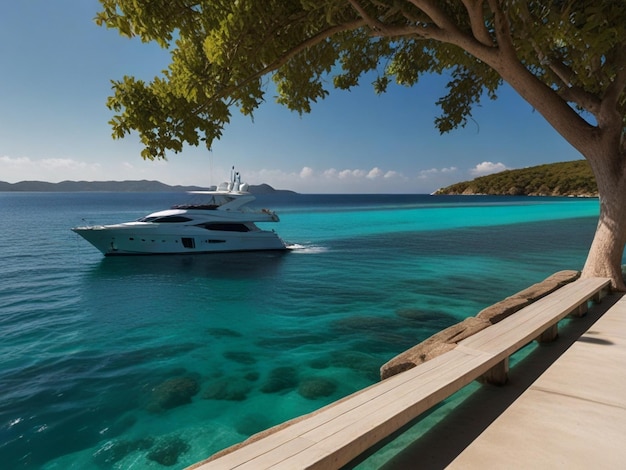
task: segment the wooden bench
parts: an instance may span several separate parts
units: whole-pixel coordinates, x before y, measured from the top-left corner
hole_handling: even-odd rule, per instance
[[[570,314],[583,315],[589,300],[599,301],[610,288],[610,280],[605,278],[587,278],[572,282],[505,319],[460,342],[456,348],[420,365],[380,382],[309,414],[278,427],[276,431],[259,438],[253,437],[234,450],[228,449],[207,460],[190,467],[197,470],[224,469],[252,470],[269,469],[336,469],[343,466],[424,412],[475,380],[482,378],[491,381],[502,382],[506,380],[509,356],[535,339],[548,340],[556,338],[556,323]]]

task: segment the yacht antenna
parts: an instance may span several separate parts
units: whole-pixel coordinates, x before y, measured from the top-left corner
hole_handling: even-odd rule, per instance
[[[213,183],[213,156],[212,151],[209,150],[209,185],[210,187]]]

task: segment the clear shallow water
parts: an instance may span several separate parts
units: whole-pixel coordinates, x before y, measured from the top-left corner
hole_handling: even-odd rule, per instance
[[[294,247],[291,252],[155,257],[106,258],[68,229],[86,222],[107,223],[133,219],[181,201],[180,195],[95,193],[0,193],[0,260],[0,460],[4,468],[150,469],[182,468],[271,425],[313,410],[378,380],[378,367],[394,356],[447,326],[561,269],[581,269],[594,231],[598,210],[598,200],[534,198],[394,196],[275,196],[259,198],[258,205],[278,210],[282,223],[269,225]]]

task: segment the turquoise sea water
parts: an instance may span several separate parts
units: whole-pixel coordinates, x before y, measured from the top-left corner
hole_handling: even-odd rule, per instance
[[[595,229],[598,211],[597,199],[490,197],[435,197],[419,195],[371,196],[270,196],[259,198],[257,205],[277,210],[282,222],[270,225],[293,247],[288,253],[257,253],[186,256],[106,258],[68,229],[86,223],[109,223],[130,220],[182,201],[179,194],[67,193],[0,193],[0,280],[0,461],[5,469],[149,469],[182,468],[270,426],[315,409],[377,381],[380,366],[394,356],[440,330],[562,269],[581,269]]]

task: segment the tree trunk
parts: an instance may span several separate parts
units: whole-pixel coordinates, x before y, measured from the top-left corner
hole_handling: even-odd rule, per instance
[[[600,162],[589,159],[592,165],[596,179],[600,201],[600,214],[597,229],[589,253],[582,272],[582,277],[606,277],[611,278],[613,288],[620,291],[626,291],[621,265],[626,239],[626,179],[619,169],[622,165],[611,165],[609,159],[604,159]]]
[[[626,291],[621,265],[626,241],[626,155],[623,144],[624,135],[623,112],[615,93],[622,91],[624,77],[597,96],[597,103],[586,94],[576,93],[579,106],[587,105],[586,111],[593,115],[597,124],[592,124],[552,88],[544,83],[519,60],[512,42],[506,43],[507,32],[505,27],[499,34],[505,39],[502,45],[496,48],[483,46],[480,42],[468,44],[460,37],[456,44],[494,69],[515,91],[541,114],[549,124],[588,160],[592,167],[597,184],[600,203],[600,214],[596,232],[582,272],[582,277],[610,277],[613,290]]]

